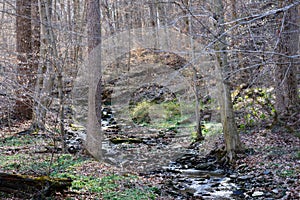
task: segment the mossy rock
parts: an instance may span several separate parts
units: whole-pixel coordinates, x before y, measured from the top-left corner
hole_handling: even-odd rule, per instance
[[[171,121],[176,117],[180,116],[180,106],[176,98],[176,95],[173,93],[166,87],[153,83],[152,84],[148,84],[141,87],[136,90],[132,95],[129,104],[129,108],[131,117],[133,121],[137,124],[150,124],[152,120],[156,121],[160,121],[162,120],[167,121]]]

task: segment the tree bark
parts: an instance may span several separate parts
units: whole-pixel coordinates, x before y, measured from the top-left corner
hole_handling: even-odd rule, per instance
[[[292,56],[296,55],[298,51],[299,43],[299,6],[295,6],[283,13],[280,26],[278,32],[280,39],[279,38],[278,51],[279,55],[277,60],[277,64],[275,72],[275,80],[276,88],[275,92],[276,96],[276,112],[278,117],[289,116],[299,111],[300,107],[300,102],[297,84],[297,69],[299,61],[299,58],[293,58]],[[283,7],[283,1],[280,1],[282,5]],[[287,1],[290,3],[293,1]]]
[[[101,43],[101,19],[100,8],[100,4],[99,0],[88,0],[87,3],[87,23],[88,43],[88,52],[90,52]]]
[[[216,57],[219,70],[220,74],[219,89],[219,98],[221,115],[221,119],[223,127],[223,131],[225,139],[226,157],[230,163],[234,162],[236,158],[236,154],[241,148],[241,144],[234,116],[233,106],[230,89],[228,77],[230,69],[229,67],[226,43],[226,39],[225,35],[221,35],[225,32],[224,26],[220,25],[224,23],[225,19],[224,12],[224,6],[222,0],[214,0],[215,13],[217,24],[216,22],[216,27],[218,40],[215,44]]]
[[[200,93],[198,84],[199,80],[199,76],[195,65],[192,67],[193,71],[193,78],[192,83],[193,81],[193,91],[195,95],[195,110],[196,130],[196,141],[200,141],[204,140],[204,138],[202,134],[201,120],[200,107]],[[195,60],[194,47],[194,41],[192,37],[193,33],[192,27],[192,16],[190,16],[191,8],[191,4],[192,4],[191,0],[183,0],[184,8],[184,15],[186,15],[183,29],[183,33],[188,33],[190,36],[190,41],[192,52],[192,60]]]
[[[35,117],[32,126],[33,129],[43,129],[45,124],[45,120],[48,108],[49,108],[52,102],[51,93],[54,85],[55,75],[55,68],[57,68],[57,60],[58,56],[55,37],[52,29],[51,14],[51,10],[52,0],[39,0],[39,9],[41,25],[41,36],[42,34],[40,50],[41,63],[39,63],[38,74],[38,78],[35,89],[35,96],[37,103],[34,111]]]
[[[101,123],[101,94],[102,90],[101,85],[101,48],[94,49],[99,45],[101,45],[101,23],[100,4],[99,0],[87,0],[87,24],[88,40],[89,64],[91,76],[90,76],[88,100],[88,121],[87,128],[86,149],[95,159],[100,160],[102,159],[102,146]]]
[[[17,83],[19,84],[17,90],[17,96],[16,103],[14,108],[16,116],[27,119],[31,119],[33,115],[32,116],[33,110],[33,101],[32,94],[31,90],[33,89],[34,81],[34,71],[32,68],[32,40],[31,42],[32,37],[31,18],[31,0],[16,0],[16,6],[17,10],[16,11],[17,16],[16,19],[16,50],[18,54],[18,63],[19,61],[17,72]]]
[[[41,46],[40,38],[41,40],[40,25],[41,25],[40,20],[39,9],[38,0],[32,0],[32,15],[31,13],[32,19],[32,49],[33,53],[32,58],[32,66],[35,72],[37,72],[39,64],[40,54],[40,44]]]

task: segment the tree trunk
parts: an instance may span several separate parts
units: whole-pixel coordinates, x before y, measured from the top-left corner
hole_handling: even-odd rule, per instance
[[[300,106],[300,102],[297,85],[297,69],[299,61],[298,57],[292,59],[292,56],[296,55],[298,51],[299,41],[299,6],[295,6],[283,13],[282,22],[278,32],[280,38],[278,46],[278,51],[279,55],[275,72],[275,80],[276,88],[275,92],[276,96],[276,112],[278,117],[280,118],[284,116],[290,116],[296,112],[299,112]]]
[[[225,19],[224,18],[224,6],[222,0],[214,0],[215,14],[217,18],[216,29],[218,40],[215,44],[215,48],[218,68],[220,73],[219,90],[219,98],[221,115],[221,119],[223,127],[223,131],[225,139],[226,157],[230,163],[234,162],[236,157],[236,153],[241,149],[241,144],[234,116],[233,105],[231,98],[230,86],[229,85],[228,76],[230,68],[229,69],[228,56],[226,50],[226,39],[225,35],[221,35],[225,32],[224,26],[220,25],[224,23]]]
[[[39,9],[38,0],[32,0],[32,40],[32,49],[33,53],[32,58],[32,66],[35,72],[37,72],[39,64],[40,54],[40,44],[41,46],[40,38],[41,40],[40,25],[41,25],[40,20]]]
[[[84,31],[84,21],[86,16],[84,15],[82,10],[85,10],[85,8],[81,8],[80,1],[78,0],[74,0],[73,7],[73,15],[74,21],[73,25],[74,37],[73,35],[75,45],[74,46],[73,56],[75,65],[75,69],[77,69],[79,63],[82,58],[83,50],[81,46],[82,42],[82,37],[81,33],[85,32]]]
[[[87,23],[88,43],[88,52],[90,52],[101,43],[101,23],[100,4],[99,0],[88,0],[87,3]]]
[[[45,124],[45,120],[48,108],[49,108],[52,102],[51,93],[54,85],[55,75],[55,68],[57,68],[56,64],[58,56],[54,34],[51,25],[51,10],[52,0],[39,0],[39,7],[41,26],[41,33],[42,37],[41,41],[40,52],[41,62],[38,70],[39,74],[35,89],[35,96],[37,103],[34,111],[35,117],[32,126],[33,129],[43,129]]]
[[[200,109],[200,94],[198,82],[199,82],[199,76],[197,71],[196,66],[193,66],[193,81],[192,79],[193,85],[193,91],[195,95],[195,106],[196,134],[196,141],[200,141],[204,140],[204,138],[202,134],[201,120]],[[183,29],[183,33],[188,33],[190,36],[190,43],[192,51],[192,60],[195,60],[194,47],[194,41],[192,37],[193,36],[192,23],[192,16],[190,15],[191,5],[192,4],[191,0],[185,0],[183,1],[184,7],[184,15],[186,15]]]
[[[31,37],[32,39],[31,18],[31,0],[16,0],[16,6],[17,10],[16,11],[17,16],[16,19],[16,50],[18,54],[18,61],[19,61],[17,73],[17,83],[19,84],[17,90],[17,96],[16,103],[14,108],[16,116],[22,118],[31,119],[33,111],[33,104],[32,91],[34,84],[34,71],[32,68],[32,44]]]
[[[95,49],[98,45],[101,45],[101,23],[100,4],[99,0],[87,0],[87,24],[88,40],[89,64],[91,76],[90,76],[88,100],[88,121],[87,128],[86,149],[95,159],[100,160],[102,159],[102,145],[101,124],[101,61],[101,48]],[[95,61],[99,61],[99,63]]]

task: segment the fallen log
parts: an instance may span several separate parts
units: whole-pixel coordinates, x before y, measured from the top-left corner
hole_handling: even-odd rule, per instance
[[[114,144],[128,143],[132,144],[133,143],[142,143],[144,142],[143,139],[137,138],[111,138],[110,141]]]
[[[0,192],[9,193],[26,198],[41,198],[49,196],[57,192],[63,192],[70,187],[72,183],[72,179],[68,178],[52,178],[48,176],[41,176],[37,177],[25,175],[10,174],[4,173],[0,173]]]

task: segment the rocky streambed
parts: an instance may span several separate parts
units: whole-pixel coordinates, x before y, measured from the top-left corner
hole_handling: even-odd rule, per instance
[[[123,142],[113,144],[110,139],[102,146],[106,148],[107,157],[112,164],[117,166],[122,171],[127,167],[135,172],[139,172],[142,177],[161,180],[159,186],[162,196],[166,196],[172,199],[261,199],[265,200],[286,199],[300,199],[300,191],[299,160],[297,156],[299,140],[291,136],[287,136],[271,133],[266,136],[262,134],[241,134],[243,142],[249,146],[256,141],[254,148],[247,151],[240,155],[237,163],[231,168],[224,167],[218,163],[216,158],[207,152],[200,152],[204,149],[213,149],[216,143],[222,144],[221,135],[214,139],[210,138],[205,142],[191,147],[189,140],[185,140],[181,137],[177,137],[171,132],[159,132],[147,129],[138,128],[139,138],[135,133],[131,127],[132,134],[118,135],[118,141],[125,140],[121,136],[128,140],[139,141],[138,143]],[[161,152],[168,154],[163,162]],[[146,167],[152,165],[151,170],[142,167],[143,163]],[[175,155],[175,151],[184,153]],[[205,143],[211,144],[211,146],[205,146]],[[164,165],[158,166],[161,161]],[[117,136],[109,133],[110,136]],[[259,136],[260,140],[256,140]]]
[[[216,163],[216,159],[210,156],[206,157],[201,157],[195,154],[186,154],[169,165],[162,168],[161,170],[153,171],[144,176],[157,177],[162,177],[165,181],[162,187],[166,194],[175,198],[176,199],[243,199],[245,196],[244,192],[240,185],[237,183],[236,179],[231,177],[233,171],[220,166]],[[196,161],[198,164],[194,165]]]
[[[159,170],[155,171],[144,175],[150,177],[160,177],[165,180],[162,188],[165,193],[175,199],[212,199],[216,200],[221,199],[233,199],[237,200],[252,199],[270,200],[281,199],[299,199],[299,193],[297,193],[297,184],[300,180],[296,177],[292,177],[279,181],[275,171],[268,169],[260,168],[254,168],[244,163],[239,164],[231,169],[218,164],[213,156],[205,156],[205,157],[195,154],[187,154]],[[251,154],[255,154],[255,152],[250,150]]]

